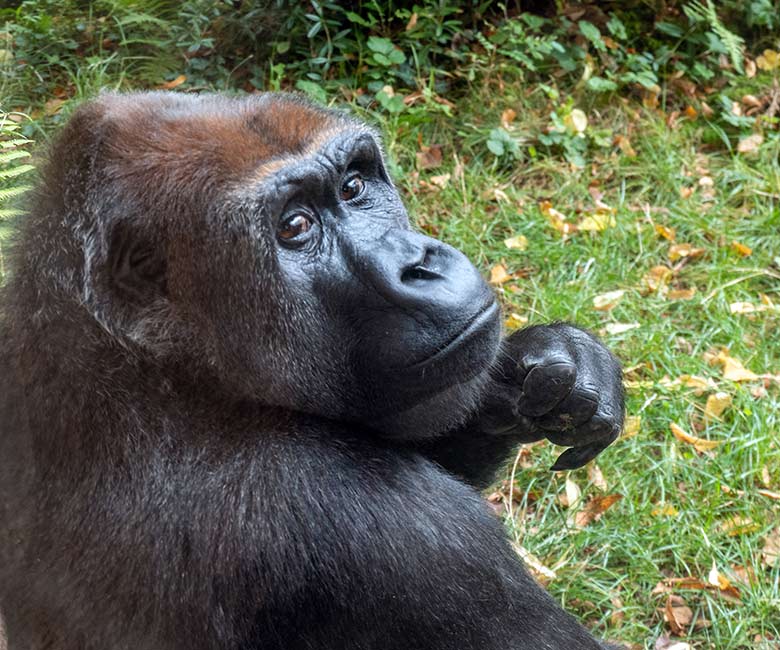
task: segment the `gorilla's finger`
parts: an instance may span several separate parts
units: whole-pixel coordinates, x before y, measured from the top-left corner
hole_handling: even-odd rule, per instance
[[[532,367],[526,376],[522,386],[522,392],[517,405],[517,409],[521,414],[531,417],[539,417],[549,412],[559,404],[571,392],[576,380],[577,370],[576,366],[573,362],[563,360]]]
[[[545,430],[555,432],[569,432],[592,419],[598,410],[599,404],[599,395],[597,390],[594,386],[586,385],[577,385],[564,400],[538,422],[539,427]]]
[[[591,461],[610,444],[600,442],[578,447],[571,447],[561,454],[551,468],[551,471],[559,471],[575,469],[581,467]]]

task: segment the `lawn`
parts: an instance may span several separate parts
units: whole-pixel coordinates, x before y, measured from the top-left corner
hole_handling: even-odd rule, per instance
[[[489,277],[504,304],[507,330],[548,321],[571,321],[599,333],[625,367],[628,420],[623,436],[585,469],[551,474],[549,468],[559,450],[546,442],[522,448],[486,498],[503,518],[519,553],[556,599],[600,635],[640,649],[780,649],[780,188],[779,59],[755,56],[778,39],[779,25],[753,49],[742,43],[741,60],[729,60],[729,51],[690,55],[712,72],[711,80],[675,94],[674,84],[695,75],[657,74],[656,84],[633,79],[631,36],[604,22],[598,36],[580,24],[577,37],[596,59],[578,58],[576,71],[529,71],[528,64],[476,37],[470,55],[454,65],[449,88],[433,81],[439,71],[419,66],[410,82],[393,52],[408,52],[419,21],[404,13],[405,28],[387,50],[390,35],[368,44],[365,71],[348,87],[332,75],[314,83],[310,72],[320,64],[312,54],[308,68],[270,66],[259,87],[303,90],[319,101],[355,112],[382,131],[392,172],[418,227],[465,251]],[[19,63],[0,85],[0,109],[26,112],[23,132],[43,144],[79,101],[103,87],[252,90],[246,83],[195,77],[190,56],[184,69],[149,70],[100,41],[107,50],[58,62],[41,58],[34,75]],[[127,21],[123,26],[124,47],[149,23]],[[612,70],[602,55],[605,47],[627,57]],[[508,16],[500,27],[511,35],[522,18]],[[720,34],[712,21],[698,29]],[[26,55],[41,47],[28,38]],[[523,33],[525,51],[536,36]],[[537,43],[540,60],[551,53]],[[561,34],[577,29],[575,20]]]

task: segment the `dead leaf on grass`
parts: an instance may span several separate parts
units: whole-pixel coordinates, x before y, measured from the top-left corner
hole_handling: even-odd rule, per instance
[[[764,542],[762,550],[762,561],[765,566],[772,567],[780,566],[780,526],[772,531],[764,538]]]
[[[668,625],[671,632],[677,636],[681,636],[685,634],[693,619],[693,611],[686,604],[683,598],[670,594],[667,599],[664,609],[664,619]]]
[[[625,294],[625,290],[616,290],[597,295],[593,299],[593,305],[595,310],[600,311],[608,311],[617,306]]]
[[[713,449],[720,445],[721,441],[708,440],[691,435],[684,430],[677,424],[673,422],[669,425],[671,431],[676,438],[681,441],[694,446],[696,450],[702,453]]]
[[[733,399],[731,395],[720,390],[719,392],[709,395],[706,401],[704,412],[704,424],[707,425],[713,421],[719,419],[722,414],[732,403]]]
[[[615,493],[607,495],[591,497],[583,509],[575,514],[574,523],[575,527],[579,528],[583,528],[595,521],[598,521],[604,513],[616,503],[622,499],[623,495]]]
[[[504,240],[504,245],[509,249],[514,249],[523,251],[527,249],[528,245],[528,238],[524,235],[517,235],[512,237],[511,237]]]

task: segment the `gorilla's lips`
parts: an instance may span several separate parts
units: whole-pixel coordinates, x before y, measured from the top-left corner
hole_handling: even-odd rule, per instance
[[[498,345],[498,339],[500,330],[499,309],[498,303],[494,299],[490,304],[475,314],[465,325],[462,329],[457,332],[442,345],[429,355],[409,366],[409,370],[423,370],[438,363],[450,355],[467,347],[482,347],[485,343],[489,343],[491,339],[495,339],[494,348]]]

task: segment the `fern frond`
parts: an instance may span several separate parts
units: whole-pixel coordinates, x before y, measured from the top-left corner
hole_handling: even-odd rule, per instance
[[[718,15],[717,10],[712,0],[703,1],[699,0],[692,0],[683,6],[684,13],[692,20],[696,22],[706,22],[711,30],[723,43],[735,68],[738,72],[743,73],[744,51],[744,39],[726,28]]]

